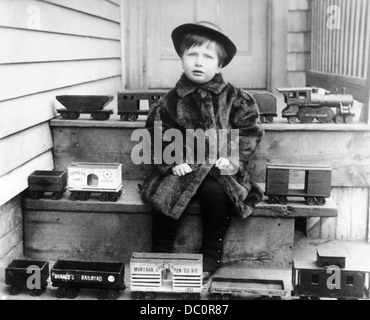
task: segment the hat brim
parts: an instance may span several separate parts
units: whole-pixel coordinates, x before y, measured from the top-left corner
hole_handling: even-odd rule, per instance
[[[174,29],[171,35],[174,46],[176,51],[179,56],[181,56],[180,47],[181,41],[184,35],[189,34],[196,34],[208,36],[211,40],[215,40],[222,44],[226,52],[227,56],[224,61],[222,67],[227,66],[231,61],[235,55],[237,51],[237,49],[235,45],[227,36],[220,32],[216,30],[198,24],[194,24],[188,23],[190,24],[185,24],[181,25]]]

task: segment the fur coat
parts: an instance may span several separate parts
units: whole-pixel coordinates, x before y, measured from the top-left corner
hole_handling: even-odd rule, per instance
[[[204,179],[209,174],[221,185],[233,204],[236,212],[239,216],[245,218],[253,212],[254,205],[262,199],[263,192],[257,185],[251,182],[248,170],[248,161],[258,146],[264,134],[260,121],[258,107],[253,99],[248,93],[225,82],[221,74],[217,74],[209,83],[198,85],[193,83],[183,74],[175,87],[171,90],[158,102],[151,106],[145,126],[151,135],[152,160],[154,164],[154,169],[150,177],[144,181],[141,192],[144,200],[165,214],[178,220]],[[214,166],[214,162],[210,158],[209,146],[211,137],[204,139],[205,154],[201,163],[197,159],[197,143],[190,151],[185,140],[181,142],[183,149],[182,158],[179,162],[187,162],[193,171],[183,176],[174,176],[171,169],[179,163],[169,164],[158,158],[158,147],[154,147],[154,138],[155,132],[163,134],[170,128],[176,129],[185,137],[189,129],[200,129],[204,130],[213,129],[217,132],[221,129],[227,133],[227,143],[217,143],[217,153],[227,152],[228,158],[237,169],[230,174],[223,172]],[[167,141],[163,139],[161,151],[169,147],[173,140]],[[195,152],[195,162],[190,164],[186,157]],[[230,129],[238,129],[238,137],[232,135]],[[232,149],[238,144],[239,149]],[[239,153],[235,156],[235,150]]]

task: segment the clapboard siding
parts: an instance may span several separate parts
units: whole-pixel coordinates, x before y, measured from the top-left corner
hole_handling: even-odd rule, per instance
[[[121,63],[120,59],[103,59],[99,60],[75,61],[57,62],[35,63],[4,65],[0,65],[0,82],[2,85],[2,89],[0,92],[0,100],[5,100],[55,89],[93,81],[117,76],[121,74]]]
[[[120,14],[120,1],[96,0],[81,0],[77,1],[61,0],[36,1],[26,0],[22,1],[2,0],[0,4],[0,36],[3,48],[0,53],[0,113],[0,190],[7,189],[0,195],[0,206],[27,188],[27,177],[35,169],[54,169],[52,153],[52,140],[48,121],[56,116],[55,108],[60,107],[54,96],[62,94],[102,94],[115,95],[122,87],[122,80]]]
[[[43,33],[22,29],[0,28],[0,39],[2,39],[3,43],[7,43],[7,50],[0,50],[0,60],[2,64],[26,63],[35,62],[55,61],[78,60],[94,59],[113,58],[120,59],[121,53],[121,46],[120,42],[115,40],[80,37],[62,34]],[[39,43],[48,43],[41,50]],[[23,45],[20,47],[20,42]]]

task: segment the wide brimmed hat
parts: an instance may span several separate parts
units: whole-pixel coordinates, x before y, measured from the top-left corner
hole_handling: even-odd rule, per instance
[[[222,44],[227,54],[227,56],[224,62],[222,67],[228,65],[235,55],[237,51],[237,49],[235,45],[226,35],[222,33],[221,29],[216,25],[210,22],[206,21],[200,21],[202,22],[184,24],[179,26],[174,29],[171,36],[175,49],[180,57],[180,46],[183,36],[187,34],[191,34],[204,35],[208,37],[212,40],[215,40]]]

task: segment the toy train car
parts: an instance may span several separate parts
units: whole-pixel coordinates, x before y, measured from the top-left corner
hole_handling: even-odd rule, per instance
[[[67,171],[42,170],[37,170],[28,176],[28,193],[32,199],[40,199],[45,192],[52,192],[51,199],[57,200],[61,199],[66,190],[67,180]]]
[[[275,96],[271,93],[266,91],[257,91],[255,92],[250,92],[253,97],[255,100],[259,108],[260,118],[262,123],[272,123],[274,119],[274,117],[277,117],[277,100]]]
[[[97,299],[103,299],[115,300],[119,297],[120,291],[125,290],[124,277],[124,269],[125,267],[123,263],[95,262],[74,261],[66,260],[57,260],[51,270],[51,276],[52,286],[57,287],[56,294],[58,298],[66,298],[73,299],[77,297],[79,289],[98,289]]]
[[[235,298],[264,298],[279,299],[287,294],[284,286],[284,282],[281,280],[254,279],[242,278],[233,278],[213,277],[210,288],[212,299],[217,300],[227,300]]]
[[[47,280],[49,277],[49,262],[45,261],[37,260],[28,260],[14,259],[5,269],[5,284],[9,286],[9,295],[15,295],[19,294],[21,290],[26,288],[31,290],[31,295],[36,296],[40,296],[45,290],[47,286]]]
[[[282,117],[287,119],[289,123],[294,123],[299,121],[303,123],[311,123],[316,119],[322,123],[329,123],[333,121],[336,123],[352,123],[354,114],[352,111],[354,100],[353,96],[348,94],[333,94],[321,88],[316,88],[304,87],[300,88],[277,88],[277,91],[281,92],[284,96],[284,100],[287,105],[282,111]]]
[[[343,257],[328,256],[324,254],[317,253],[317,261],[305,260],[293,260],[292,273],[292,281],[293,289],[291,295],[303,298],[325,298],[350,299],[369,299],[370,275],[370,269],[366,266],[361,266],[361,262],[355,262],[351,260],[344,262]]]
[[[65,107],[55,110],[60,114],[62,119],[70,119],[74,120],[79,118],[81,114],[90,114],[92,119],[97,120],[106,120],[110,118],[110,114],[114,114],[112,109],[103,109],[107,104],[113,100],[114,96],[104,95],[59,95],[61,96],[56,96],[56,100],[61,103]]]
[[[202,254],[162,253],[143,253],[133,252],[130,262],[130,289],[135,299],[146,299],[150,300],[154,299],[157,293],[180,293],[184,299],[198,300],[202,291]]]
[[[266,186],[265,195],[268,196],[268,202],[273,203],[286,204],[288,201],[288,197],[303,197],[308,205],[313,205],[315,204],[323,206],[326,202],[326,198],[330,198],[331,188],[331,168],[327,166],[294,165],[281,164],[270,164],[266,166]],[[298,189],[297,185],[292,185],[290,181],[292,181],[290,177],[295,175],[297,179],[302,179],[303,182]],[[294,186],[297,188],[292,188]]]
[[[121,121],[136,121],[139,115],[146,115],[149,110],[141,109],[141,102],[144,100],[148,102],[148,107],[154,103],[162,98],[167,92],[167,90],[128,90],[117,93],[118,101],[117,112],[120,117]]]
[[[67,169],[68,173],[68,183],[67,188],[70,193],[70,198],[73,200],[80,200],[87,201],[92,193],[100,193],[100,201],[109,201],[116,202],[122,193],[122,164],[118,163],[101,163],[79,162],[75,162],[70,164]]]

